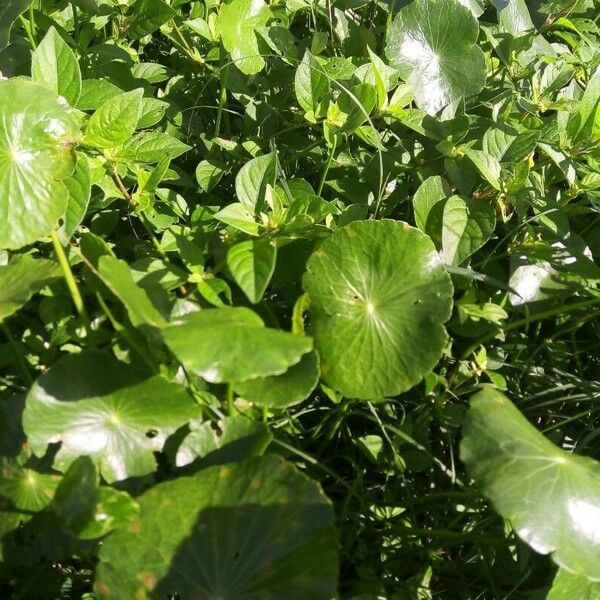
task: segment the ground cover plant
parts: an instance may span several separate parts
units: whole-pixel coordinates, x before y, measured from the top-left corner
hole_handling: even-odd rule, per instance
[[[594,0],[224,0],[1,0],[0,16],[0,597],[13,599],[182,600],[407,600],[600,599],[600,351],[600,267],[600,12]]]

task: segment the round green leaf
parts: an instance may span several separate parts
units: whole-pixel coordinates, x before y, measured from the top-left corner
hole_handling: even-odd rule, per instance
[[[68,194],[64,181],[75,169],[75,158],[72,147],[79,137],[79,124],[73,113],[65,103],[47,89],[24,79],[0,80],[0,215],[0,248],[18,248],[34,242],[51,233],[65,212]]]
[[[435,114],[445,106],[465,96],[476,94],[483,88],[486,76],[485,54],[475,45],[478,37],[478,23],[469,10],[457,0],[416,0],[400,10],[389,29],[386,48],[386,54],[391,64],[399,69],[401,76],[411,85],[417,105],[430,114]]]
[[[50,370],[36,381],[28,394],[23,419],[23,426],[33,452],[39,456],[44,454],[49,443],[62,443],[55,457],[55,467],[63,472],[80,455],[89,455],[98,466],[104,478],[110,482],[148,474],[156,468],[153,452],[162,450],[166,437],[182,425],[199,414],[199,408],[189,397],[183,387],[165,380],[159,376],[147,377],[109,355],[98,351],[87,351],[81,354],[67,356],[52,366]]]
[[[211,467],[191,477],[184,477],[157,485],[139,498],[140,518],[128,527],[109,536],[101,548],[95,588],[99,600],[126,598],[162,600],[176,595],[180,598],[254,600],[329,600],[335,595],[337,579],[337,542],[333,527],[333,512],[330,504],[317,485],[279,457],[267,456],[242,463]]]
[[[312,328],[316,347],[320,355],[322,376],[328,384],[346,396],[369,399],[398,394],[414,386],[433,368],[441,356],[447,337],[443,323],[450,317],[453,291],[451,281],[431,240],[419,230],[401,222],[384,220],[380,221],[357,221],[337,231],[314,252],[307,264],[304,286],[310,297]]]
[[[600,463],[590,458],[571,454],[555,446],[532,426],[514,405],[503,394],[491,389],[486,389],[473,396],[464,427],[461,456],[475,482],[490,499],[499,513],[510,521],[516,533],[536,551],[542,554],[553,553],[553,560],[566,570],[600,582]]]
[[[236,382],[283,373],[291,366],[299,362],[301,357],[312,350],[312,341],[310,337],[296,335],[278,330],[265,328],[260,318],[250,310],[245,308],[223,308],[203,310],[190,314],[171,324],[162,331],[163,338],[173,353],[185,367],[211,383]]]
[[[320,376],[318,354],[314,350],[302,357],[299,363],[292,366],[283,374],[256,379],[235,385],[236,392],[246,400],[258,406],[281,409],[289,407],[299,403],[306,399],[316,387]]]

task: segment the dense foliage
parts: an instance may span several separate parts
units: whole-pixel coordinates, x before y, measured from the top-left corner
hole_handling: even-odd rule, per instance
[[[194,0],[1,0],[0,16],[0,597],[13,599],[182,600],[365,600],[600,599],[600,447],[598,443],[600,250],[600,12],[595,0]]]

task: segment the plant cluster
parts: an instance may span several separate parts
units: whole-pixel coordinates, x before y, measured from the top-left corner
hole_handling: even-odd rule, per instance
[[[0,8],[0,597],[18,600],[409,600],[600,600],[600,351],[600,267],[600,10],[593,0],[5,0]]]

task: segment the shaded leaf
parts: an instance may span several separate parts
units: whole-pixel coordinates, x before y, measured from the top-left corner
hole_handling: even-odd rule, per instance
[[[201,471],[192,477],[183,477],[154,487],[140,497],[140,519],[126,530],[115,532],[102,545],[95,589],[99,600],[113,598],[116,590],[121,597],[163,599],[176,594],[181,597],[253,599],[259,596],[265,600],[329,600],[335,594],[337,582],[337,542],[333,527],[333,510],[317,485],[276,456],[267,456],[243,463],[212,467]]]

